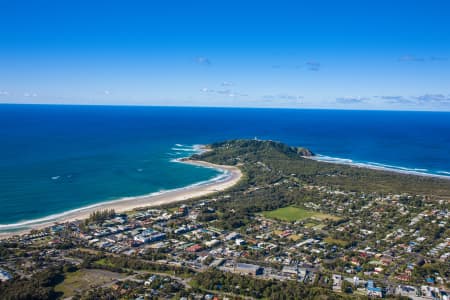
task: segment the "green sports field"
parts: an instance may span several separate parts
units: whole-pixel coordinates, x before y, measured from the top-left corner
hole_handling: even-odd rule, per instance
[[[314,211],[304,209],[293,206],[288,206],[271,211],[267,211],[263,212],[263,216],[267,218],[276,219],[290,222],[295,221],[299,221],[304,220],[310,218],[321,220],[329,219],[334,220],[338,220],[339,218],[335,216]]]

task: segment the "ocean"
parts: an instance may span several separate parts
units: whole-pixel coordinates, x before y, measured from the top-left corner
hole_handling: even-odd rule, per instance
[[[14,224],[37,219],[105,201],[169,190],[213,179],[220,175],[218,171],[174,162],[174,158],[185,157],[199,150],[196,145],[229,139],[246,138],[271,139],[311,149],[320,159],[383,167],[399,170],[450,177],[450,112],[418,112],[319,110],[220,108],[85,106],[31,105],[0,105],[0,231],[8,224]]]

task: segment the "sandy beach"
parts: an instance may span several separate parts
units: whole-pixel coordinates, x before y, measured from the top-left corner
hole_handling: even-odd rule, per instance
[[[237,183],[242,178],[242,173],[239,168],[231,166],[217,165],[202,161],[197,161],[186,159],[181,159],[179,163],[185,163],[203,167],[207,167],[221,170],[224,175],[210,181],[164,192],[141,196],[131,197],[100,203],[48,217],[21,223],[11,227],[12,232],[0,232],[0,240],[9,237],[26,233],[33,229],[40,229],[51,226],[56,223],[61,223],[84,219],[88,217],[94,211],[109,209],[113,209],[117,212],[123,212],[142,207],[146,207],[157,206],[186,200],[207,195],[228,189]],[[10,228],[3,228],[4,231]]]
[[[338,159],[334,160],[324,159],[320,157],[316,156],[302,156],[303,158],[317,161],[326,163],[342,165],[347,165],[352,167],[369,169],[388,172],[406,175],[420,176],[425,177],[442,179],[446,180],[450,180],[450,176],[446,176],[437,174],[426,173],[410,170],[403,170],[394,168],[390,168],[386,166],[379,166],[366,163],[353,162],[353,161],[349,162],[344,159]]]

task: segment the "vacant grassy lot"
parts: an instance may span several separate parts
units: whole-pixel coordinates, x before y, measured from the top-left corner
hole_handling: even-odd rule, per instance
[[[263,215],[267,218],[277,219],[279,220],[291,222],[294,221],[299,221],[304,220],[309,218],[313,218],[319,220],[323,220],[328,219],[335,220],[339,219],[338,217],[331,215],[304,209],[293,206],[289,206],[270,211],[263,212]]]
[[[100,266],[104,266],[115,267],[115,265],[113,264],[108,260],[104,258],[101,259],[96,261],[95,264]]]
[[[302,236],[298,235],[292,235],[288,236],[289,239],[295,242],[296,241],[300,240]]]
[[[334,239],[330,237],[327,237],[323,240],[327,243],[331,245],[335,245],[343,247],[347,247],[345,246],[349,245],[349,242],[344,240],[338,239]]]
[[[64,281],[55,287],[55,291],[64,293],[64,298],[73,296],[77,291],[85,290],[90,287],[96,287],[104,285],[112,282],[118,279],[124,278],[127,275],[108,271],[107,270],[89,269],[82,269],[72,273],[66,273]]]

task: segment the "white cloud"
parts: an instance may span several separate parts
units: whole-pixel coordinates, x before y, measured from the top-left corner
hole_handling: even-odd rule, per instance
[[[23,96],[26,97],[37,97],[37,94],[35,93],[25,92]]]
[[[450,95],[440,94],[422,94],[424,95],[412,96],[390,95],[375,96],[369,97],[345,97],[335,98],[336,102],[343,104],[353,104],[368,103],[377,104],[398,105],[430,107],[433,106],[433,107],[446,106],[450,104]]]
[[[237,92],[239,91],[234,91],[230,89],[228,89],[216,90],[205,87],[200,90],[202,93],[209,94],[214,94],[222,96],[231,97],[244,97],[248,96],[248,94]]]
[[[338,97],[337,99],[336,97],[336,102],[344,104],[353,104],[362,103],[370,99],[366,97]]]
[[[211,93],[215,91],[213,90],[205,87],[201,89],[201,92],[204,93]]]
[[[224,89],[226,90],[217,90],[216,92],[219,94],[228,94],[232,91],[228,89]]]
[[[420,103],[442,103],[446,104],[450,103],[450,95],[438,94],[426,94],[415,97],[412,97]]]
[[[282,94],[270,95],[271,94],[262,96],[260,100],[262,105],[264,106],[285,107],[298,107],[299,105],[303,105],[303,101],[304,97],[302,96],[284,93],[280,93]]]

